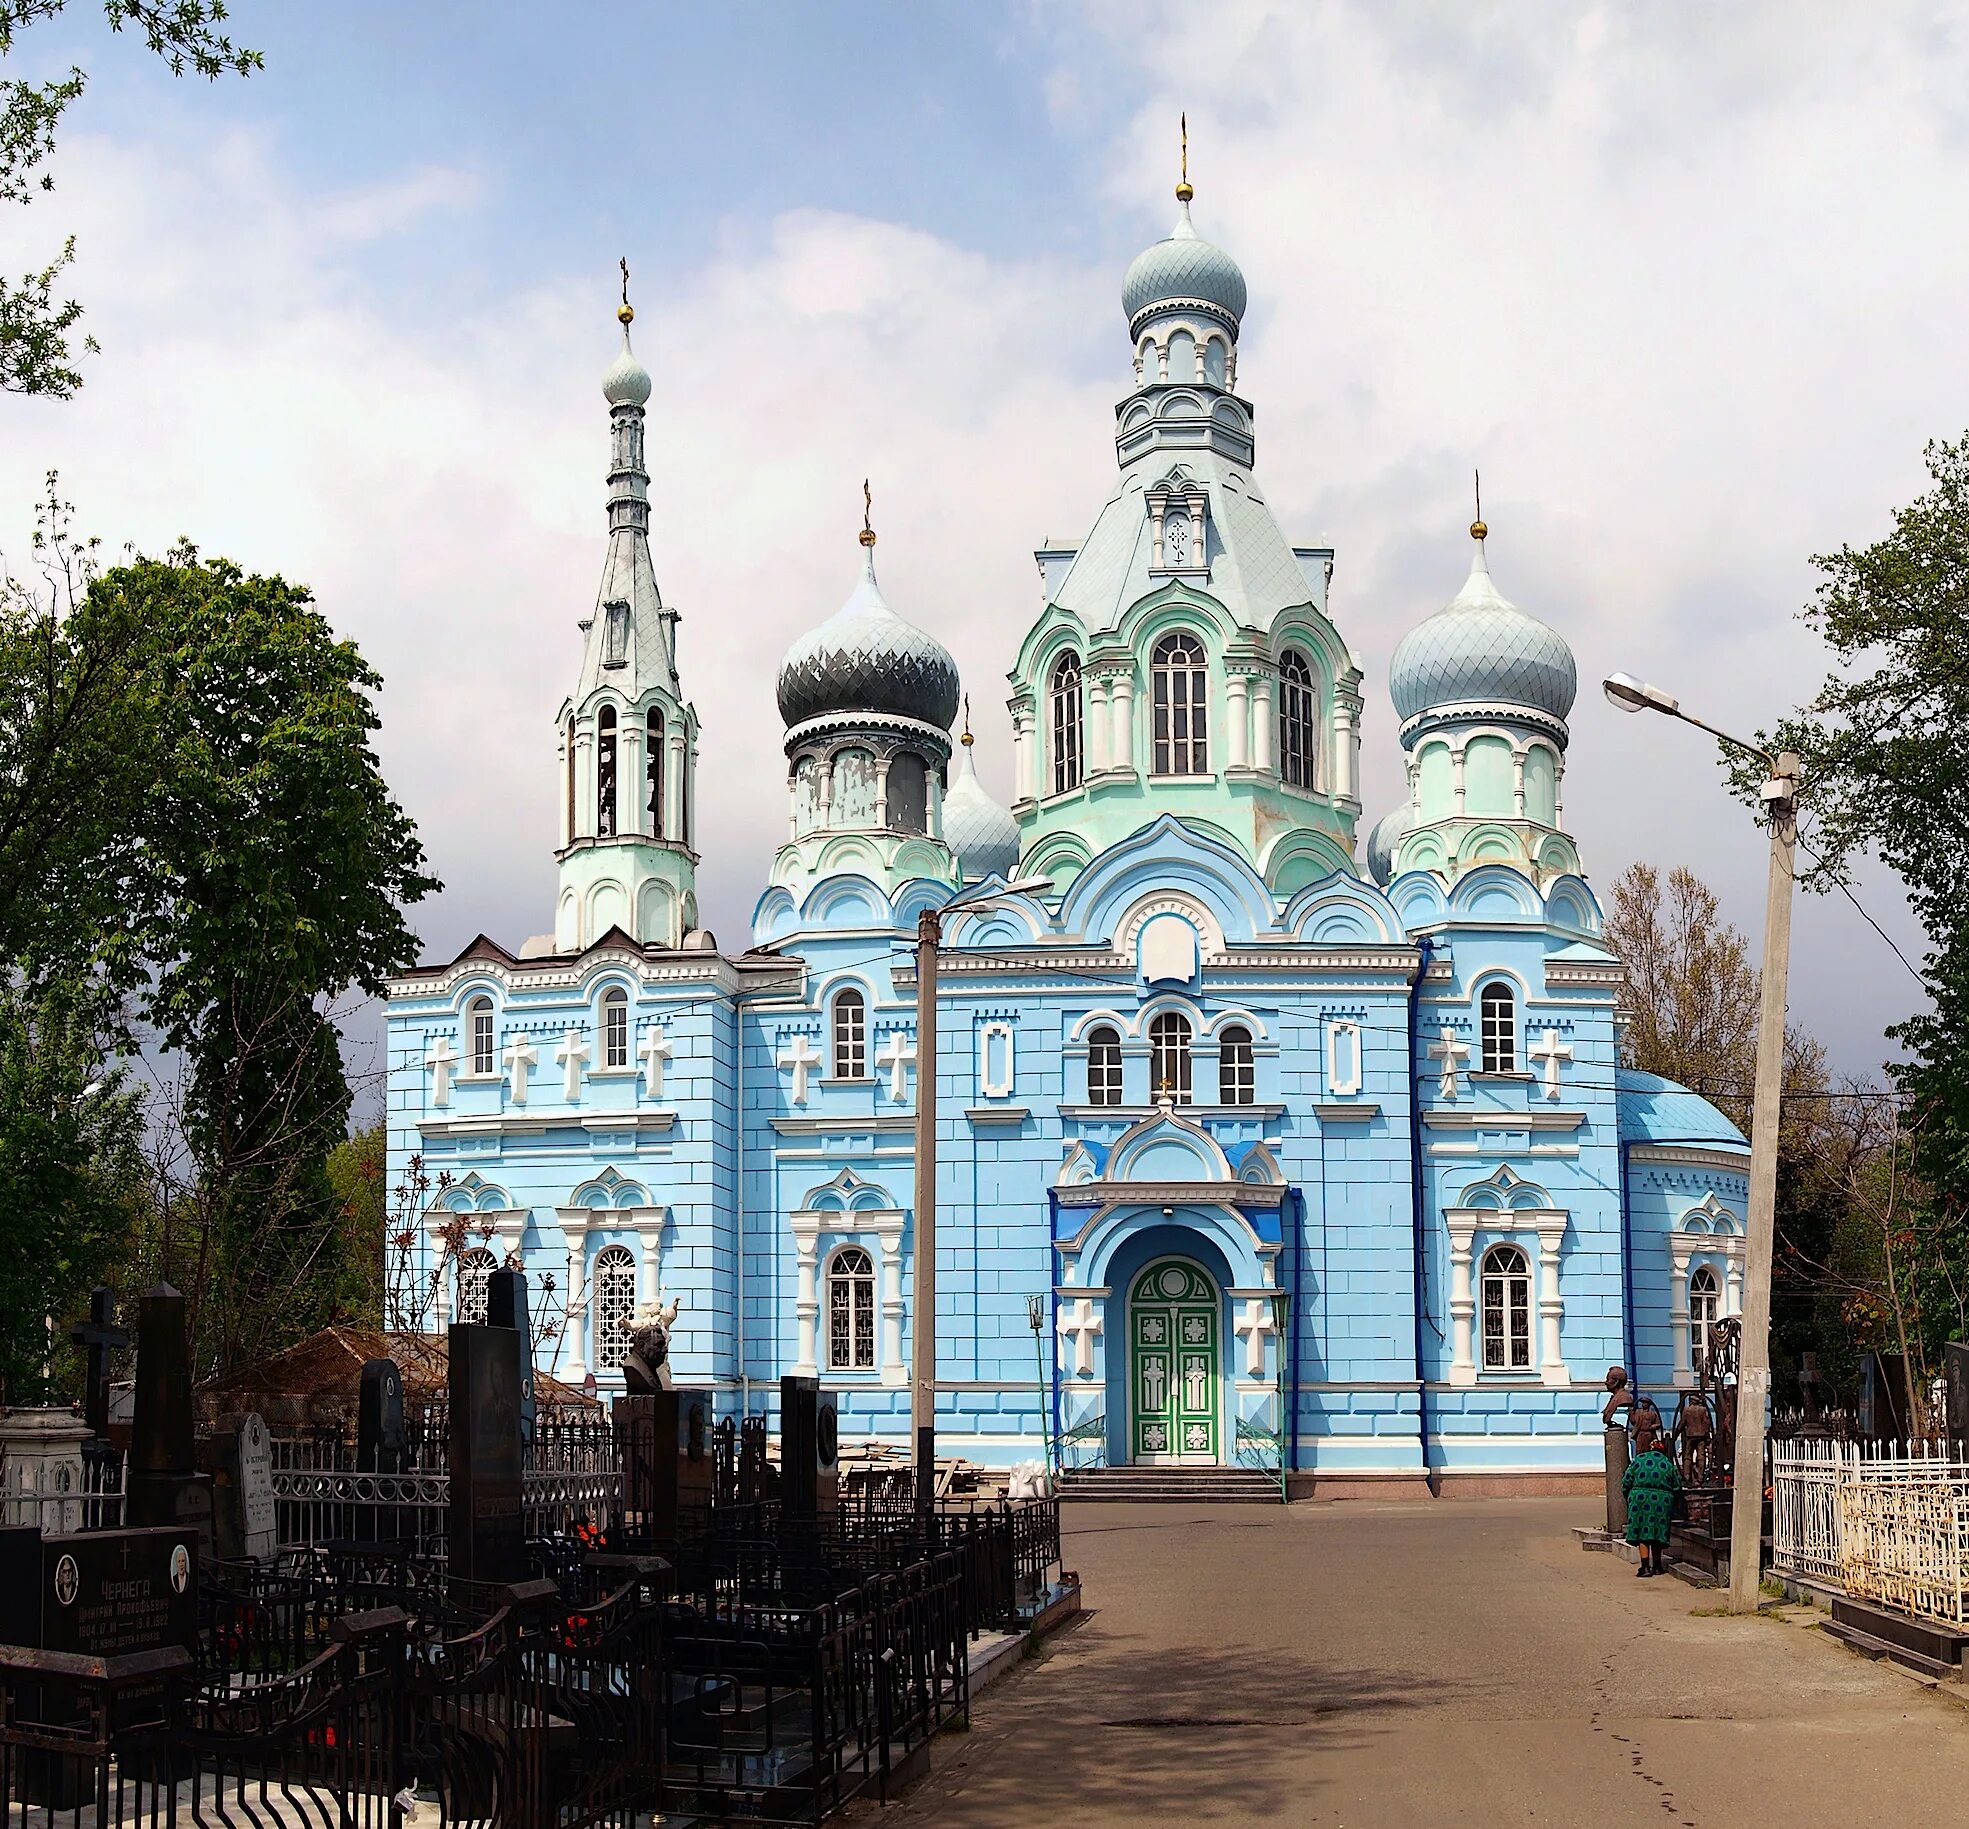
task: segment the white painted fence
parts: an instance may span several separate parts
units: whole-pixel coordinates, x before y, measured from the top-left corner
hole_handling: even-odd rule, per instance
[[[1969,1616],[1969,1462],[1926,1444],[1872,1446],[1795,1440],[1773,1445],[1773,1564],[1780,1570],[1844,1587],[1849,1594],[1913,1614],[1963,1625]]]

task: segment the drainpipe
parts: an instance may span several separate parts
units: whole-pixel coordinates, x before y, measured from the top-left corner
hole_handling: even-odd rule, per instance
[[[1423,984],[1434,952],[1431,937],[1424,935],[1418,938],[1418,961],[1408,1000],[1408,1046],[1410,1065],[1407,1082],[1410,1095],[1409,1128],[1412,1212],[1414,1355],[1418,1392],[1417,1430],[1423,1470],[1432,1494],[1435,1488],[1429,1448],[1429,1405],[1423,1339],[1426,1278],[1425,1195],[1420,1117],[1419,1034],[1419,1005]]]
[[[1056,1270],[1056,1245],[1059,1229],[1059,1199],[1057,1189],[1049,1185],[1047,1192],[1049,1211],[1049,1233],[1046,1258],[1053,1368],[1049,1403],[1053,1443],[1054,1466],[1064,1472],[1062,1460],[1062,1436],[1058,1363],[1058,1317],[1059,1301]]]
[[[1631,1390],[1639,1390],[1639,1376],[1634,1291],[1632,1226],[1629,1199],[1629,1139],[1619,1138],[1617,1152],[1623,1310],[1623,1344],[1624,1362],[1628,1370]],[[1616,1093],[1616,1127],[1618,1123],[1618,1097]]]
[[[1299,1428],[1298,1395],[1300,1371],[1300,1337],[1303,1325],[1301,1309],[1303,1287],[1304,1235],[1307,1219],[1307,1206],[1303,1190],[1295,1185],[1289,1192],[1296,1206],[1301,1242],[1293,1248],[1292,1259],[1288,1385],[1285,1397],[1289,1407],[1287,1472],[1297,1471]],[[1325,1139],[1321,1133],[1321,1173],[1324,1211],[1324,1161]]]

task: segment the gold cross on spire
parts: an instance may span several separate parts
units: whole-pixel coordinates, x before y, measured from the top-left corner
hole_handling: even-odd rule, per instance
[[[1181,149],[1180,178],[1175,194],[1179,202],[1188,203],[1194,194],[1187,175],[1187,118],[1185,110],[1180,116]]]
[[[970,726],[969,700],[967,692],[962,696],[962,715],[963,725],[961,739],[962,744],[967,748],[973,745],[974,741]]]
[[[1488,529],[1482,515],[1481,502],[1481,482],[1480,471],[1473,470],[1473,476],[1475,496],[1475,518],[1470,527],[1471,537],[1480,542],[1486,538]]]
[[[864,525],[859,536],[860,543],[865,547],[872,547],[876,542],[876,536],[872,528],[872,498],[869,481],[865,477],[863,486],[864,502]]]
[[[633,322],[634,312],[629,300],[629,267],[625,256],[620,259],[622,302],[617,314],[619,321],[626,327]]]

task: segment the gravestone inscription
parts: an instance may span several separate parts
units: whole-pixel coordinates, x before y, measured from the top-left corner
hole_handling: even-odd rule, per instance
[[[511,1327],[457,1323],[449,1331],[448,1402],[448,1534],[450,1573],[457,1578],[486,1582],[511,1582],[525,1578],[520,1417],[522,1378],[519,1334]]]
[[[197,1534],[179,1528],[143,1528],[46,1536],[41,1541],[40,1602],[42,1648],[105,1657],[177,1644],[192,1649],[197,1632]]]

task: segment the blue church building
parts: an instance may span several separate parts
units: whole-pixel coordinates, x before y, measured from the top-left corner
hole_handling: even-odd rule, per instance
[[[936,1405],[940,1449],[1001,1466],[1061,1444],[1067,1463],[1222,1465],[1283,1457],[1294,1493],[1559,1490],[1599,1477],[1601,1379],[1619,1361],[1656,1395],[1687,1384],[1709,1328],[1740,1305],[1748,1144],[1719,1112],[1688,1090],[1619,1066],[1616,961],[1562,810],[1575,665],[1562,636],[1501,594],[1475,522],[1465,578],[1396,649],[1388,681],[1408,793],[1367,830],[1358,788],[1364,676],[1327,611],[1333,552],[1291,542],[1268,508],[1237,364],[1246,279],[1192,224],[1186,182],[1173,231],[1134,261],[1122,285],[1131,386],[1115,411],[1116,482],[1080,544],[1039,550],[1032,623],[1010,664],[1014,798],[1003,807],[980,784],[951,655],[883,594],[865,522],[844,605],[793,646],[778,672],[789,815],[743,950],[723,950],[698,921],[698,732],[655,568],[643,426],[652,378],[623,341],[604,382],[610,429],[607,554],[572,693],[555,714],[561,836],[553,929],[511,948],[489,937],[390,986],[388,1111],[393,1186],[414,1154],[435,1182],[417,1236],[437,1325],[481,1310],[489,1269],[516,1260],[564,1323],[541,1354],[559,1378],[616,1390],[635,1309],[674,1300],[678,1381],[714,1388],[722,1408],[772,1416],[782,1373],[816,1374],[838,1396],[844,1433],[907,1443],[915,1303],[914,1120],[920,1076],[936,1075]],[[914,938],[925,908],[945,908],[933,1060],[919,1048]]]

